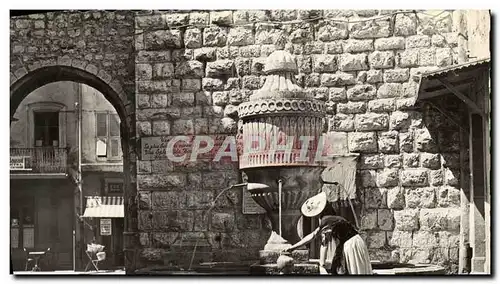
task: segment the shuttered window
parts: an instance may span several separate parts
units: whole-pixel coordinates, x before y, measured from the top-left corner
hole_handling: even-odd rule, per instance
[[[121,158],[120,128],[120,124],[119,115],[112,113],[96,113],[96,132],[97,136],[96,145],[96,154],[98,158],[105,158],[108,160],[120,160]]]

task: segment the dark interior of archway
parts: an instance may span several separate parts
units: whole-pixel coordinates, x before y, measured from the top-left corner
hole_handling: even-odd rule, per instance
[[[106,83],[94,75],[85,71],[69,66],[53,66],[38,69],[28,74],[11,85],[10,94],[10,117],[12,118],[21,102],[34,90],[47,84],[60,81],[71,81],[88,85],[94,88],[103,94],[106,99],[111,103],[117,112],[123,124],[126,124],[126,114],[125,107],[118,94]],[[121,135],[128,136],[126,132]]]

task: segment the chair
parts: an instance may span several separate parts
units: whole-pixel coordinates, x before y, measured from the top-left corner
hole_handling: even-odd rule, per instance
[[[28,252],[26,248],[24,248],[25,258],[26,259],[25,266],[25,271],[28,271],[28,267],[30,263],[34,261],[35,259],[30,257]]]

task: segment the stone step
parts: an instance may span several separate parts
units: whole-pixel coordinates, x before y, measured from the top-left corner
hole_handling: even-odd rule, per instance
[[[267,250],[262,250],[260,251],[259,252],[259,259],[261,264],[276,264],[278,259],[281,254],[279,251]],[[292,254],[289,256],[293,258],[295,262],[308,262],[309,258],[309,251],[307,250],[296,250],[290,253]]]

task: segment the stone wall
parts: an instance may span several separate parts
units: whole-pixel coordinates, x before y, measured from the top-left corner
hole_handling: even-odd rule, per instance
[[[373,259],[429,262],[445,264],[458,264],[458,236],[460,221],[459,177],[456,168],[458,147],[447,142],[458,142],[456,135],[438,126],[433,134],[429,131],[422,111],[414,107],[418,86],[418,73],[457,63],[457,33],[453,29],[453,12],[438,12],[390,14],[395,11],[351,10],[275,10],[271,11],[239,10],[237,11],[141,12],[136,15],[136,86],[137,130],[140,137],[186,134],[236,134],[236,107],[264,84],[262,69],[266,57],[274,50],[273,42],[282,32],[289,41],[285,48],[296,56],[300,72],[297,78],[301,86],[328,104],[328,131],[340,136],[348,151],[361,153],[358,168],[357,188],[362,204],[362,229]],[[182,168],[168,165],[167,161],[138,160],[138,188],[141,198],[139,217],[143,260],[147,263],[158,262],[177,247],[203,243],[215,254],[205,256],[220,261],[215,253],[232,251],[235,258],[252,257],[266,240],[269,233],[261,226],[260,217],[241,215],[241,196],[233,194],[235,205],[210,214],[208,223],[201,222],[207,206],[222,188],[239,180],[237,165],[222,169],[210,163],[191,163]],[[221,237],[235,240],[219,246]],[[313,20],[321,16],[338,21]],[[433,113],[433,119],[445,120]],[[225,222],[227,227],[222,231],[220,224]]]

